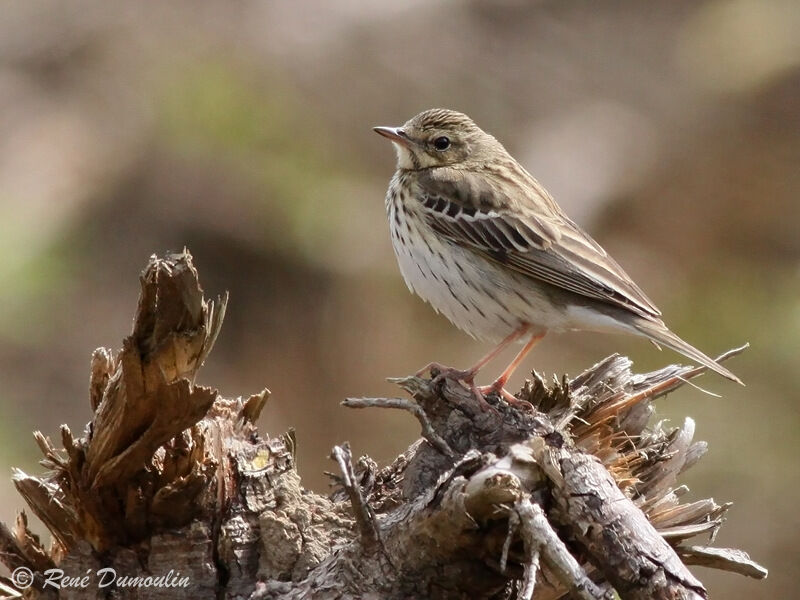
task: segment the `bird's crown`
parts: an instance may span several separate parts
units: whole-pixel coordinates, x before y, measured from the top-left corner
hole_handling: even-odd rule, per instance
[[[440,108],[433,108],[422,112],[410,119],[404,126],[422,131],[437,130],[467,131],[476,130],[480,130],[473,120],[465,114],[453,110]]]

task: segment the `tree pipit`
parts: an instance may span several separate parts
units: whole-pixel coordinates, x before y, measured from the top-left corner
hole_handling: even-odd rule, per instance
[[[387,190],[386,205],[393,245],[403,277],[409,288],[472,337],[500,344],[468,370],[455,370],[433,363],[420,372],[433,368],[470,386],[485,405],[484,393],[497,392],[514,405],[520,402],[504,389],[508,379],[536,342],[549,331],[588,330],[636,334],[673,349],[733,381],[741,383],[730,371],[671,332],[661,319],[661,313],[617,263],[587,233],[566,216],[547,191],[493,137],[482,130],[466,115],[446,109],[431,109],[416,116],[400,127],[374,127],[376,132],[392,141],[397,153],[397,169]],[[515,340],[526,342],[512,362],[491,385],[479,389],[474,382],[477,371]]]

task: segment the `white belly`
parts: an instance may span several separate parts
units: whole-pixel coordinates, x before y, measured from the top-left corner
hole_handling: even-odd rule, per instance
[[[387,210],[390,223],[392,241],[401,272],[410,290],[424,299],[462,330],[481,340],[498,341],[526,323],[532,325],[535,331],[570,328],[565,307],[554,306],[540,289],[530,279],[507,270],[467,249],[452,243],[432,231],[422,218],[411,220],[403,213],[396,219],[396,211],[403,210],[390,195],[387,199]],[[413,211],[415,207],[407,204],[404,210]]]

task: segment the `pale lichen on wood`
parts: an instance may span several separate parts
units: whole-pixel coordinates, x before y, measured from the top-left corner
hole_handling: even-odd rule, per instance
[[[96,587],[60,589],[45,585],[45,572],[57,568],[71,576],[110,567],[127,576],[161,575],[172,569],[186,578],[188,588],[112,587],[116,598],[507,598],[658,598],[706,598],[707,591],[686,565],[699,564],[763,579],[767,572],[741,551],[703,546],[688,541],[701,534],[715,534],[730,505],[707,500],[682,502],[686,489],[677,479],[706,452],[705,443],[694,441],[695,426],[691,418],[675,429],[649,423],[653,400],[703,371],[675,366],[644,375],[632,375],[628,359],[613,355],[572,380],[549,383],[535,375],[517,395],[532,405],[526,412],[490,396],[493,410],[484,410],[471,393],[456,382],[409,377],[394,380],[411,397],[347,399],[345,406],[409,410],[420,423],[423,437],[383,469],[366,456],[354,462],[345,443],[332,453],[339,472],[330,498],[304,490],[294,466],[295,434],[263,438],[254,425],[270,393],[265,390],[248,398],[224,399],[214,390],[193,383],[219,332],[228,298],[206,302],[188,251],[151,260],[141,279],[142,291],[132,333],[117,353],[101,348],[92,355],[89,396],[92,420],[79,438],[63,426],[60,449],[40,433],[35,435],[47,472],[37,477],[16,471],[12,480],[32,511],[54,536],[48,548],[30,531],[24,512],[12,526],[0,525],[0,560],[12,570],[23,567],[35,575],[28,597],[104,598],[111,590]]]

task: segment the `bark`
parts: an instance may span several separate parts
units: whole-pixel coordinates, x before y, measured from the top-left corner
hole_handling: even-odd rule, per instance
[[[19,573],[32,575],[28,597],[203,598],[539,598],[706,598],[707,592],[685,565],[700,564],[763,579],[767,572],[742,551],[689,545],[690,538],[718,530],[729,506],[706,500],[684,504],[678,477],[705,453],[705,443],[693,441],[694,422],[672,429],[649,423],[653,400],[704,371],[674,366],[644,375],[632,375],[628,359],[613,355],[574,379],[547,383],[535,375],[516,396],[531,405],[524,410],[492,396],[487,411],[465,387],[442,376],[395,379],[409,397],[348,399],[342,404],[352,408],[389,408],[409,411],[420,423],[423,437],[383,469],[366,456],[354,462],[347,443],[333,449],[337,486],[329,498],[304,490],[294,466],[294,434],[264,439],[254,425],[270,393],[266,389],[248,398],[227,399],[193,382],[221,327],[228,298],[205,301],[189,253],[152,258],[141,278],[142,291],[132,333],[116,353],[100,348],[92,356],[89,396],[93,417],[80,437],[63,425],[61,447],[35,432],[47,473],[35,476],[16,471],[12,480],[27,504],[53,535],[48,548],[29,530],[24,511],[12,526],[0,525],[0,559],[16,574],[3,582],[8,590],[23,588]],[[55,584],[59,571],[74,579]]]

